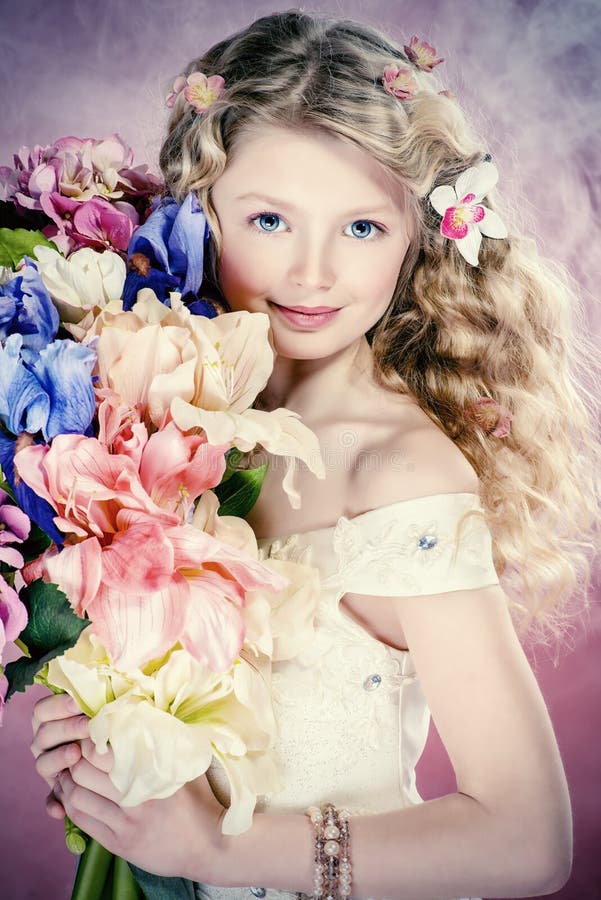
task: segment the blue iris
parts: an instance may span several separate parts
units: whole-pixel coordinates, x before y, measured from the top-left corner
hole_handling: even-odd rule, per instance
[[[24,348],[39,351],[55,338],[59,325],[59,317],[56,309],[33,261],[25,257],[26,265],[6,284],[0,284],[0,341],[5,341],[9,336],[17,334],[22,336]]]
[[[123,305],[125,310],[130,310],[135,303],[138,291],[144,288],[152,289],[160,301],[169,307],[169,292],[174,291],[180,292],[184,301],[188,302],[192,312],[212,317],[217,313],[211,305],[199,300],[197,296],[203,280],[204,247],[209,235],[209,228],[203,211],[195,195],[190,192],[180,206],[172,197],[161,200],[143,225],[135,231],[128,248],[129,271],[126,277],[123,294]]]
[[[272,232],[277,230],[277,226],[281,218],[275,214],[266,213],[260,215],[257,220],[260,224],[261,228],[267,232]],[[267,219],[276,220],[274,228],[266,227],[264,229],[264,224],[263,220]]]
[[[37,441],[49,441],[59,433],[88,433],[95,410],[92,370],[97,356],[90,346],[67,340],[55,339],[59,324],[58,314],[33,262],[26,258],[26,266],[4,285],[0,285],[0,466],[21,507],[55,542],[60,543],[63,539],[53,523],[54,510],[25,484],[15,477],[14,460],[19,434],[28,433]]]
[[[351,228],[354,229],[356,225],[360,225],[364,227],[368,226],[370,230],[366,234],[365,230],[363,233],[354,233],[354,236],[360,238],[365,238],[370,236],[374,227],[369,221],[363,220],[358,220],[353,222]]]

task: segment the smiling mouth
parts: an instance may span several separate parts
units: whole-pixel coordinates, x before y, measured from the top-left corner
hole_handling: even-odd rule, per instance
[[[302,330],[313,331],[327,325],[335,319],[342,308],[324,307],[315,307],[311,308],[303,307],[288,307],[280,304],[270,303],[269,305],[273,307],[277,310],[277,315],[285,320],[294,328]]]
[[[286,306],[282,304],[275,304],[281,308],[289,311],[306,315],[316,315],[325,314],[337,311],[339,308],[323,306],[314,307],[292,306]]]

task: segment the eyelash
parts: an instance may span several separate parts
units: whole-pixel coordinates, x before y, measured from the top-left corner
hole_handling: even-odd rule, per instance
[[[269,210],[265,210],[253,215],[248,220],[249,225],[258,235],[266,236],[277,233],[276,231],[269,232],[255,226],[256,221],[263,216],[272,216],[284,221],[283,217]],[[384,228],[371,220],[356,219],[351,224],[358,222],[363,222],[372,226],[376,231],[376,237],[369,236],[364,238],[356,238],[356,241],[365,243],[376,240],[383,236],[386,232]]]

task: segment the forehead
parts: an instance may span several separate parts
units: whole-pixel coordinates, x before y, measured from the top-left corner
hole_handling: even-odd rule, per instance
[[[241,187],[246,192],[276,196],[301,206],[316,202],[331,204],[344,204],[345,209],[357,205],[389,206],[391,212],[405,209],[405,192],[392,173],[360,147],[331,134],[315,129],[288,128],[283,126],[263,126],[259,129],[248,128],[241,131],[229,155],[225,171],[215,184],[213,194],[241,193]]]

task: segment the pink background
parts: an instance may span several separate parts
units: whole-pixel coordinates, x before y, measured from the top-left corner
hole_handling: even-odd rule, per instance
[[[414,32],[430,41],[446,59],[439,73],[475,117],[501,172],[500,189],[513,198],[524,228],[536,236],[542,252],[565,262],[581,284],[585,303],[583,324],[600,346],[601,312],[593,293],[601,277],[601,63],[601,8],[597,0],[430,0],[420,2],[346,2],[314,3],[309,9],[362,19],[407,40]],[[287,4],[194,0],[85,3],[81,0],[21,0],[2,11],[0,82],[3,96],[0,164],[9,164],[20,145],[46,144],[65,134],[100,137],[116,131],[135,149],[136,161],[155,165],[165,119],[163,98],[174,76],[192,56],[260,15],[289,8]],[[601,828],[598,823],[601,794],[601,689],[597,667],[601,652],[600,581],[598,566],[587,627],[577,626],[556,667],[544,650],[528,654],[547,702],[566,769],[573,805],[575,842],[573,875],[564,889],[553,896],[562,900],[596,900],[601,897]],[[45,783],[36,775],[29,751],[31,706],[44,690],[37,688],[11,702],[0,735],[1,784],[0,791],[0,895],[13,900],[69,900],[75,859],[64,848],[61,825],[44,814]],[[452,771],[434,728],[418,770],[418,787],[426,799],[455,790]]]

